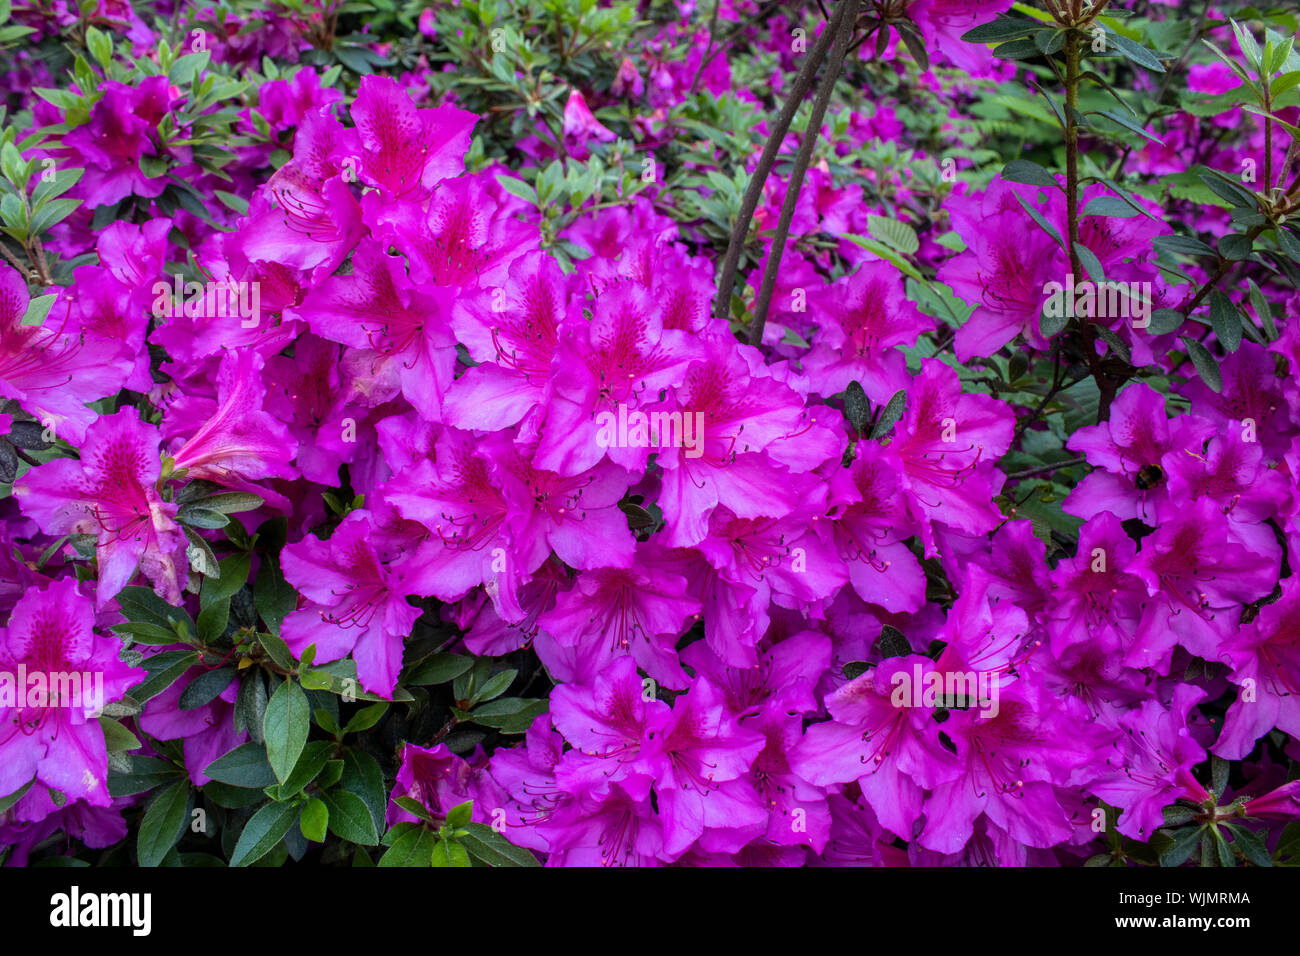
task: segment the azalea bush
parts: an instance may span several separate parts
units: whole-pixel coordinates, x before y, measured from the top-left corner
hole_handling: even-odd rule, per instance
[[[1300,62],[1293,5],[1141,0],[648,0],[155,2],[2,0],[0,21],[0,856],[8,865],[271,866],[800,865],[1283,866],[1300,860],[1300,186]]]

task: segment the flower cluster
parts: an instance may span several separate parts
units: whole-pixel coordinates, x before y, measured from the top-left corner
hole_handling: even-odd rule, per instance
[[[600,84],[574,82],[526,108],[485,106],[496,71],[464,87],[428,66],[437,44],[471,41],[421,14],[412,47],[343,45],[410,70],[366,73],[349,88],[312,65],[255,75],[262,58],[294,64],[319,42],[324,20],[267,14],[225,20],[226,39],[178,57],[131,9],[102,4],[78,23],[121,24],[138,59],[23,105],[30,127],[4,140],[5,174],[23,205],[73,201],[40,231],[9,232],[0,269],[0,838],[10,862],[48,851],[55,833],[94,849],[122,844],[128,823],[194,791],[230,828],[280,829],[284,853],[300,858],[312,842],[373,846],[398,859],[519,859],[551,865],[1081,865],[1084,861],[1181,862],[1170,829],[1192,820],[1212,829],[1220,852],[1265,865],[1300,808],[1284,760],[1300,759],[1300,336],[1285,269],[1252,281],[1240,305],[1214,286],[1244,254],[1176,265],[1209,245],[1176,232],[1158,201],[1098,176],[1067,200],[1076,179],[1008,165],[999,179],[944,174],[942,151],[962,151],[981,83],[1018,70],[965,35],[1010,3],[866,3],[848,72],[946,97],[949,123],[924,135],[903,98],[839,102],[827,122],[830,157],[806,174],[779,166],[765,181],[734,302],[715,303],[728,226],[741,200],[722,146],[693,143],[703,124],[681,112],[711,102],[760,113],[718,31],[774,58],[777,88],[788,87],[820,29],[802,15],[725,2],[619,56]],[[1180,117],[1131,157],[1138,177],[1186,172],[1182,156],[1269,157],[1260,168],[1290,168],[1281,127]],[[1208,241],[1262,240],[1264,215],[1215,215],[1198,224]],[[1223,96],[1231,69],[1193,65],[1191,93]],[[231,863],[249,863],[273,849],[246,836],[225,842]],[[54,36],[72,27],[17,3],[17,21]],[[871,158],[902,147],[925,176]],[[509,150],[499,147],[501,115],[524,129]],[[175,22],[198,33],[209,23],[201,10]]]

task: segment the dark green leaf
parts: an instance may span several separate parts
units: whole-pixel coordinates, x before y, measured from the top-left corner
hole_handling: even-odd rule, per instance
[[[341,839],[354,843],[366,845],[377,845],[379,841],[378,831],[372,813],[363,800],[355,794],[343,789],[336,789],[321,793],[320,797],[329,809],[329,830]]]
[[[248,742],[233,750],[214,761],[205,768],[204,773],[213,779],[235,787],[260,789],[274,784],[278,781],[267,759],[265,748],[258,743]]]
[[[1037,163],[1022,159],[1016,159],[1005,165],[1001,172],[1001,177],[1005,180],[1048,188],[1059,188],[1058,183],[1049,171]]]
[[[230,867],[248,866],[269,853],[284,837],[296,820],[299,812],[298,807],[292,804],[270,802],[259,809],[248,821],[240,835],[231,857]]]
[[[143,816],[137,836],[137,853],[139,865],[143,867],[154,867],[159,865],[163,858],[182,836],[189,816],[190,785],[188,780],[181,780],[157,794]]]
[[[282,782],[287,780],[306,742],[310,727],[310,706],[302,687],[291,678],[283,681],[268,703],[263,723],[263,731],[269,762],[277,778]]]
[[[378,867],[431,867],[433,850],[438,838],[430,831],[423,827],[414,827],[404,832],[383,855],[378,863]]]
[[[1222,376],[1217,362],[1212,354],[1199,342],[1187,336],[1180,336],[1180,340],[1185,344],[1190,358],[1197,372],[1203,381],[1212,391],[1219,393],[1222,389]]]

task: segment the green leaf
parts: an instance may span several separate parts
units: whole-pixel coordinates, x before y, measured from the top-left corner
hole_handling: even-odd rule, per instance
[[[294,670],[297,663],[290,648],[278,635],[258,632],[256,636],[260,644],[274,663],[285,670]]]
[[[250,865],[269,853],[286,835],[298,816],[298,808],[294,804],[270,802],[261,807],[248,821],[238,839],[230,860],[230,867],[241,867]]]
[[[1157,236],[1152,242],[1156,249],[1185,255],[1196,256],[1214,255],[1214,251],[1208,245],[1194,238],[1178,235]]]
[[[211,644],[221,637],[225,632],[229,623],[230,601],[228,597],[210,603],[200,611],[196,623],[196,629],[199,639],[206,644]]]
[[[321,798],[312,797],[308,799],[302,808],[299,821],[299,827],[304,837],[311,842],[320,843],[325,842],[331,812]]]
[[[906,390],[899,390],[891,398],[884,408],[869,437],[875,441],[888,436],[892,431],[894,426],[904,415],[906,408]]]
[[[186,610],[168,604],[156,595],[151,588],[136,586],[129,586],[122,589],[116,598],[123,615],[131,621],[140,621],[156,624],[170,629],[173,622],[183,622],[192,632],[193,622]]]
[[[1094,216],[1128,218],[1136,215],[1137,211],[1128,203],[1118,197],[1103,195],[1095,198],[1089,202],[1083,211],[1084,216]]]
[[[263,724],[263,731],[269,762],[277,778],[282,782],[287,780],[305,745],[310,727],[310,705],[302,687],[292,678],[284,680],[268,702]]]
[[[1223,834],[1222,830],[1217,827],[1212,827],[1211,830],[1217,853],[1219,862],[1222,867],[1236,867],[1236,859]]]
[[[1185,344],[1190,358],[1197,372],[1205,384],[1214,392],[1220,393],[1223,385],[1221,373],[1217,363],[1212,354],[1198,341],[1187,336],[1180,336],[1180,340]]]
[[[339,838],[353,843],[371,846],[379,844],[379,836],[374,817],[366,803],[354,793],[341,789],[334,789],[322,793],[320,797],[329,809],[329,829]]]
[[[1219,175],[1210,172],[1200,173],[1199,178],[1204,184],[1209,189],[1232,206],[1239,206],[1254,210],[1257,206],[1255,199],[1250,193]]]
[[[1240,850],[1248,861],[1256,867],[1273,867],[1273,862],[1269,854],[1263,833],[1252,831],[1243,826],[1237,825],[1227,825],[1233,836],[1233,847]]]
[[[1033,185],[1046,188],[1060,188],[1058,183],[1048,170],[1038,164],[1028,160],[1018,159],[1012,161],[1005,165],[1001,172],[1001,177],[1008,181]]]
[[[872,237],[905,255],[914,255],[919,250],[919,240],[914,229],[909,225],[898,220],[870,214],[867,217],[869,231]]]
[[[496,180],[502,189],[533,205],[538,205],[537,193],[532,185],[521,179],[517,179],[511,176],[501,175]]]
[[[1043,217],[1033,206],[1017,193],[1015,197],[1020,204],[1035,222],[1042,229],[1063,249],[1065,248],[1064,243],[1058,231],[1049,223]]]
[[[1180,866],[1190,858],[1200,841],[1202,830],[1196,827],[1189,827],[1175,832],[1171,845],[1161,854],[1159,863],[1163,867],[1175,867]]]
[[[35,783],[35,777],[26,784],[14,792],[0,799],[0,813],[5,812],[22,798],[31,788]]]
[[[238,747],[209,764],[204,770],[205,776],[234,787],[260,789],[277,783],[276,776],[268,761],[265,749],[261,744],[249,742]]]
[[[1087,247],[1080,242],[1074,242],[1074,249],[1076,254],[1088,275],[1095,282],[1100,283],[1105,281],[1104,270],[1097,256]]]
[[[1216,796],[1221,798],[1226,792],[1229,783],[1230,763],[1217,755],[1211,755],[1211,786]]]
[[[340,791],[346,791],[361,798],[370,811],[377,832],[383,831],[387,801],[387,793],[385,789],[382,770],[374,757],[364,751],[349,749],[344,752],[343,759],[344,768],[338,786]]]
[[[213,530],[225,527],[230,520],[226,515],[219,512],[192,505],[184,505],[177,512],[177,520],[182,523],[196,528]]]
[[[177,650],[164,652],[145,659],[143,665],[149,672],[149,676],[130,690],[130,695],[142,704],[168,688],[190,668],[199,662],[199,654],[194,651]]]
[[[106,748],[109,752],[118,751],[131,751],[139,749],[142,745],[138,738],[129,730],[118,722],[108,717],[100,716],[99,722],[104,734]]]
[[[467,851],[460,843],[453,839],[442,838],[437,841],[432,850],[432,867],[468,867],[472,865]]]
[[[254,597],[256,610],[272,634],[278,637],[282,620],[296,607],[297,594],[284,578],[279,565],[278,557],[274,555],[265,555],[261,561],[254,586]]]
[[[1154,310],[1150,318],[1150,323],[1145,331],[1152,335],[1161,335],[1173,332],[1180,328],[1186,320],[1185,316],[1176,310],[1165,308]]]
[[[473,694],[470,700],[471,705],[491,700],[503,694],[513,682],[518,672],[512,668],[495,675]]]
[[[141,821],[137,837],[137,854],[139,865],[143,867],[156,867],[180,838],[188,821],[190,786],[188,780],[181,780],[159,793],[150,804]]]
[[[1160,139],[1152,135],[1126,115],[1112,110],[1097,110],[1096,113],[1110,120],[1128,131],[1135,133],[1159,145],[1164,145]]]
[[[247,580],[251,564],[251,554],[239,553],[221,560],[219,567],[219,576],[205,578],[202,584],[200,604],[206,605],[211,602],[230,598],[241,589]]]
[[[447,653],[438,653],[419,664],[412,673],[403,683],[410,685],[431,685],[444,683],[453,680],[470,670],[475,662],[472,657]]]
[[[206,510],[218,512],[222,514],[230,514],[251,511],[261,507],[264,503],[264,499],[256,494],[240,492],[224,492],[199,499],[193,503]]]
[[[1127,59],[1157,73],[1164,73],[1165,69],[1158,58],[1147,48],[1127,38],[1117,34],[1108,34],[1107,39],[1111,45],[1121,53]]]
[[[920,272],[903,256],[895,249],[884,243],[867,237],[850,234],[846,234],[842,237],[870,251],[889,262],[905,275],[918,280],[923,278]]]
[[[1247,235],[1233,233],[1226,235],[1219,240],[1219,252],[1222,257],[1230,261],[1240,261],[1250,257],[1253,243]]]
[[[297,795],[320,774],[332,755],[335,744],[328,741],[312,741],[306,745],[287,781],[278,787],[267,787],[268,795],[275,799],[283,801]]]
[[[548,709],[548,700],[541,698],[499,698],[482,705],[472,711],[470,717],[473,721],[482,725],[496,728],[508,733],[524,733],[537,717]]]
[[[460,829],[472,820],[473,800],[469,800],[452,807],[446,815],[445,825],[451,829]]]
[[[966,42],[983,44],[992,43],[999,43],[1035,32],[1043,26],[1036,20],[1015,17],[997,18],[996,20],[975,27],[962,35],[961,40]]]
[[[1270,305],[1257,284],[1252,280],[1247,280],[1251,305],[1263,327],[1267,340],[1272,341],[1278,339],[1278,332]]]
[[[135,755],[127,755],[126,759],[130,771],[119,773],[110,769],[108,777],[108,789],[110,796],[117,797],[129,796],[148,791],[159,785],[175,779],[184,772],[166,761]],[[0,811],[6,808],[0,800]]]
[[[1226,295],[1218,290],[1213,290],[1209,297],[1211,323],[1217,340],[1229,352],[1235,352],[1240,346],[1242,340],[1243,328],[1240,315],[1236,307]]]
[[[58,294],[50,294],[32,298],[27,305],[21,324],[25,326],[38,326],[42,324],[47,316]]]
[[[41,235],[76,211],[82,204],[82,200],[70,198],[61,198],[50,201],[33,214],[28,229],[30,235],[35,236]]]
[[[463,826],[467,832],[459,838],[459,842],[464,846],[470,856],[488,866],[497,867],[540,867],[540,863],[530,851],[512,844],[491,827],[476,823],[468,823]]]
[[[262,729],[268,697],[265,681],[260,671],[254,669],[243,678],[236,701],[235,714],[235,727],[237,732],[247,731],[255,743],[264,744]]]
[[[432,867],[433,850],[438,839],[433,832],[423,827],[413,827],[403,833],[384,854],[378,862],[378,867]]]
[[[343,729],[343,733],[359,733],[375,725],[385,714],[390,706],[388,702],[376,702],[360,710],[354,714]]]
[[[861,385],[856,381],[850,381],[844,393],[845,418],[857,434],[864,434],[867,430],[870,423],[870,404]]]

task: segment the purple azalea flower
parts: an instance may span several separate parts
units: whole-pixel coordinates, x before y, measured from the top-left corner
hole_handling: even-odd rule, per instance
[[[119,641],[96,634],[94,605],[73,578],[62,578],[43,588],[32,588],[18,601],[0,638],[0,668],[8,677],[9,695],[0,692],[0,789],[9,795],[34,780],[72,800],[81,800],[92,806],[107,807],[111,802],[107,789],[107,752],[103,732],[96,719],[104,704],[119,700],[146,674],[118,660]],[[31,821],[40,819],[31,806],[19,809],[19,818]],[[24,671],[27,677],[25,687],[17,676]],[[61,690],[72,694],[69,699],[60,698]]]
[[[377,552],[372,520],[367,512],[357,510],[348,515],[326,542],[310,537],[286,547],[281,557],[285,577],[306,599],[305,606],[291,613],[282,624],[282,637],[298,657],[311,644],[317,645],[316,661],[324,663],[352,655],[356,662],[358,680],[367,692],[391,696],[402,664],[403,642],[421,611],[407,603],[405,596],[416,593],[408,586],[402,566],[394,567],[392,557]]]
[[[101,608],[126,586],[139,568],[152,582],[160,597],[179,605],[184,568],[184,538],[175,520],[177,505],[163,501],[155,488],[161,474],[158,429],[141,421],[136,410],[129,406],[112,415],[101,417],[87,432],[78,459],[56,459],[32,469],[14,483],[14,493],[24,512],[49,535],[95,534],[98,578],[94,601]]]

